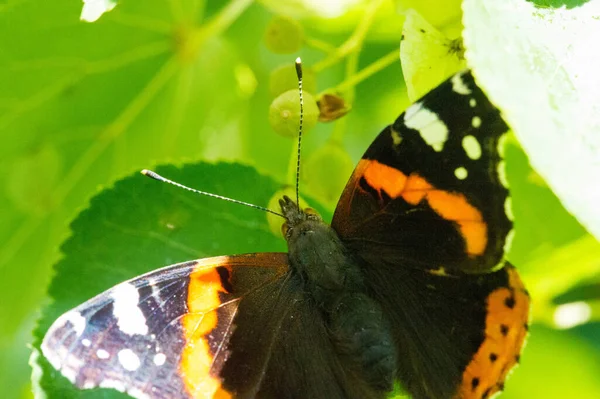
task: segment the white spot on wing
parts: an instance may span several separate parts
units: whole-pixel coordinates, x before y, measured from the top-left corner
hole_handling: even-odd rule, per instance
[[[88,339],[83,339],[82,341],[82,345],[86,347],[89,347],[91,345],[91,341]]]
[[[512,242],[514,238],[515,233],[514,229],[511,229],[507,234],[505,238],[505,241],[503,249],[505,255],[506,254],[509,252],[509,251],[512,245]]]
[[[66,378],[72,383],[75,383],[76,379],[76,371],[70,368],[64,368],[62,369],[61,370],[61,374]]]
[[[505,200],[504,205],[505,214],[510,221],[512,221],[514,220],[514,216],[512,210],[512,201],[511,197],[507,197]]]
[[[475,128],[479,128],[481,126],[482,122],[481,118],[477,116],[474,116],[472,119],[472,126]]]
[[[464,180],[468,175],[468,173],[467,169],[461,166],[461,167],[456,168],[454,172],[456,177],[460,180]]]
[[[438,152],[442,150],[448,136],[448,129],[444,122],[440,120],[437,114],[423,107],[421,103],[416,103],[408,108],[405,114],[404,121],[406,126],[411,129],[417,130],[425,142]]]
[[[118,380],[104,379],[97,385],[101,388],[110,388],[115,389],[121,392],[125,392],[125,387],[124,383]]]
[[[498,140],[497,149],[499,155],[503,158],[504,156],[507,139],[507,134],[502,134],[499,138]]]
[[[140,366],[140,360],[138,356],[130,349],[124,349],[119,351],[117,356],[120,363],[125,369],[129,371],[133,371],[137,370]]]
[[[452,86],[453,91],[459,94],[464,95],[468,95],[472,93],[471,89],[465,84],[462,78],[462,73],[457,73],[451,78]]]
[[[60,370],[67,363],[66,359],[70,356],[69,350],[56,341],[67,334],[74,331],[78,337],[82,335],[86,326],[86,319],[77,311],[71,310],[58,318],[51,326],[47,332],[41,345],[41,348],[44,355],[55,369]]]
[[[393,142],[394,145],[397,146],[401,144],[402,139],[399,134],[399,133],[393,130],[391,130],[391,135]]]
[[[138,305],[140,299],[138,290],[132,285],[128,283],[123,283],[116,286],[111,294],[114,301],[113,308],[113,314],[117,321],[120,330],[124,333],[130,335],[138,334],[145,335],[149,332],[144,315]]]
[[[82,386],[82,389],[91,389],[96,387],[96,385],[94,381],[92,380],[85,380]]]
[[[110,355],[106,350],[102,349],[98,349],[96,353],[97,357],[100,359],[107,359],[111,356]]]
[[[81,336],[85,329],[86,323],[86,319],[77,311],[73,310],[66,313],[59,317],[51,327],[49,331],[57,329],[65,326],[68,321],[71,324],[74,331],[76,332],[77,336]]]
[[[506,176],[505,163],[504,161],[500,161],[497,167],[497,171],[500,183],[505,187],[508,188],[509,184]]]
[[[166,355],[162,353],[157,353],[154,357],[153,362],[154,360],[155,365],[160,366],[161,366],[165,363],[166,359]]]
[[[469,101],[469,104],[471,108],[474,108],[477,104],[477,102],[475,98],[471,98]]]
[[[138,399],[151,399],[151,396],[148,394],[139,389],[135,388],[129,388],[127,392],[128,395]]]
[[[474,136],[470,135],[466,135],[462,140],[462,146],[468,157],[473,160],[478,160],[482,154],[482,150],[480,145],[478,141]]]

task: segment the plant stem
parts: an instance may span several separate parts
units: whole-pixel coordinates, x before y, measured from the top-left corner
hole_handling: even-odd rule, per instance
[[[202,34],[207,37],[219,35],[229,27],[253,2],[253,0],[232,0],[214,17],[209,22],[202,26]]]
[[[335,51],[336,47],[326,42],[319,39],[306,37],[304,41],[306,45],[315,49],[322,51],[326,53],[331,53]]]
[[[366,79],[378,72],[384,69],[395,62],[399,61],[399,53],[397,49],[391,52],[383,57],[377,60],[357,73],[353,75],[333,88],[333,91],[338,92],[342,92],[348,89],[357,85]]]
[[[343,58],[357,49],[360,49],[367,33],[374,20],[377,11],[385,0],[373,0],[366,8],[364,17],[362,19],[354,32],[345,42],[326,58],[315,64],[312,69],[316,73],[338,62]]]

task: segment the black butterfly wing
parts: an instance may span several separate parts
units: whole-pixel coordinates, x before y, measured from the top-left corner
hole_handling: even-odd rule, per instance
[[[344,367],[329,339],[326,323],[320,310],[305,292],[299,275],[290,273],[287,253],[260,253],[247,255],[217,257],[173,265],[138,277],[118,285],[66,313],[54,322],[44,337],[41,348],[49,362],[77,387],[83,389],[102,387],[116,389],[138,399],[195,398],[290,398],[367,399],[376,397],[368,386]]]
[[[337,206],[332,223],[347,248],[364,261],[364,278],[371,295],[379,301],[390,321],[397,345],[398,359],[398,378],[414,398],[484,398],[501,389],[506,374],[516,364],[527,330],[529,299],[515,269],[504,261],[505,248],[509,245],[512,228],[509,197],[502,158],[502,140],[508,129],[497,110],[475,84],[470,72],[463,72],[452,77],[417,102],[381,133],[367,150],[349,181]]]
[[[298,274],[292,273],[274,284],[266,285],[250,294],[241,302],[235,322],[236,328],[230,340],[230,355],[222,371],[223,386],[237,398],[284,399],[382,399],[381,393],[375,391],[341,359],[330,338],[330,333],[322,311],[306,293],[304,283]]]
[[[335,212],[332,225],[350,249],[368,261],[376,262],[384,260],[420,269],[454,272],[482,273],[501,268],[505,248],[510,241],[512,227],[510,205],[502,157],[502,140],[508,129],[497,110],[475,84],[472,76],[468,71],[456,75],[439,86],[409,108],[393,124],[384,129],[367,150],[346,186]]]
[[[247,255],[217,257],[173,265],[138,277],[118,285],[66,313],[54,322],[46,334],[41,346],[43,353],[53,366],[79,388],[86,389],[101,387],[117,389],[137,398],[224,398],[232,396],[223,385],[222,370],[231,352],[229,341],[235,328],[235,320],[240,304],[262,287],[277,284],[288,270],[287,253],[262,253]]]

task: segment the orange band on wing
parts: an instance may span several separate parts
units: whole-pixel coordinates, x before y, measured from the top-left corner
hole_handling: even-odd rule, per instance
[[[398,197],[404,189],[407,178],[405,174],[398,170],[373,160],[368,160],[362,159],[359,163],[357,170],[362,166],[364,170],[362,175],[368,184],[375,189],[384,191],[392,198]]]
[[[377,190],[383,191],[392,198],[401,197],[410,204],[416,205],[425,199],[434,211],[443,218],[457,223],[461,234],[465,240],[467,253],[471,255],[483,255],[487,245],[487,228],[483,220],[481,212],[469,203],[464,195],[440,190],[431,185],[427,180],[416,174],[411,174],[407,177],[404,173],[392,167],[382,164],[375,160],[368,160],[362,159],[356,171],[362,171],[362,175],[368,185]]]
[[[211,375],[211,367],[213,363],[213,358],[206,335],[217,327],[218,317],[216,310],[221,304],[219,293],[225,291],[222,286],[221,279],[215,267],[207,267],[199,266],[189,277],[188,295],[187,300],[188,312],[182,319],[182,325],[187,342],[183,352],[180,365],[182,377],[191,398],[212,398],[227,399],[232,397],[230,393],[223,389],[219,378]]]
[[[504,381],[510,371],[518,362],[520,353],[527,334],[529,313],[529,297],[515,269],[510,266],[507,271],[509,275],[509,288],[504,287],[495,290],[487,297],[487,313],[485,329],[485,339],[464,372],[461,385],[455,399],[478,399],[491,397],[494,393],[502,390]]]

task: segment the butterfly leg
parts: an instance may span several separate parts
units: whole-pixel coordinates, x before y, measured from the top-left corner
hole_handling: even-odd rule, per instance
[[[329,325],[333,341],[344,360],[354,364],[359,374],[365,377],[366,381],[375,389],[387,392],[392,390],[396,373],[397,358],[396,351],[389,324],[382,311],[379,304],[365,294],[353,292],[345,294],[337,301],[330,314]]]

